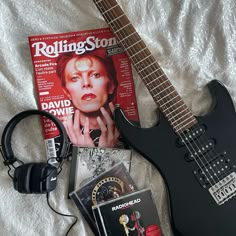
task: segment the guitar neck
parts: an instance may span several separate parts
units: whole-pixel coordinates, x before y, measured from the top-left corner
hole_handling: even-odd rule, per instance
[[[134,67],[152,96],[155,102],[159,107],[161,111],[167,119],[176,133],[181,133],[194,125],[197,121],[185,104],[153,56],[123,11],[118,4],[116,0],[93,0],[95,4],[112,30],[120,44],[126,52]]]

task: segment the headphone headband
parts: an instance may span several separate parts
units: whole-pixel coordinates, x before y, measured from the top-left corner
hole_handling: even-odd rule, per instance
[[[12,164],[17,160],[14,155],[11,144],[11,140],[13,131],[15,127],[20,121],[29,116],[33,115],[37,115],[44,116],[48,118],[55,123],[55,124],[59,130],[62,145],[60,145],[59,152],[59,157],[56,157],[57,161],[61,162],[66,156],[67,148],[67,147],[69,143],[67,134],[65,129],[63,125],[57,117],[48,112],[40,110],[28,110],[19,113],[15,116],[9,121],[4,129],[2,136],[1,142],[3,154],[4,162],[6,165]]]

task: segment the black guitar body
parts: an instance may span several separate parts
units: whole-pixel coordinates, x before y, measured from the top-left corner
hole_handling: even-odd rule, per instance
[[[120,109],[116,107],[115,114],[115,119],[122,138],[131,146],[139,152],[158,169],[165,181],[168,191],[171,223],[173,228],[174,234],[180,236],[236,236],[236,197],[231,198],[219,206],[209,192],[208,188],[204,188],[204,180],[202,180],[199,168],[195,161],[188,156],[189,151],[185,146],[180,144],[179,136],[174,132],[172,128],[163,116],[160,119],[157,126],[151,128],[143,129],[132,125],[125,117]],[[229,168],[234,172],[236,160],[236,116],[232,100],[226,88],[216,81],[213,81],[207,85],[213,97],[214,103],[211,112],[203,117],[197,117],[198,125],[205,128],[204,141],[207,137],[214,142],[214,150],[209,151],[217,153],[226,161],[226,165],[229,163]],[[199,136],[199,140],[203,137]],[[217,162],[221,160],[220,157]]]

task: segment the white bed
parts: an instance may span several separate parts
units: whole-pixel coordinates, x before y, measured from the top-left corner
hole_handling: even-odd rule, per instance
[[[235,64],[236,52],[236,6],[234,0],[218,0],[214,1],[196,0],[117,0],[145,42],[151,50],[170,80],[191,110],[196,115],[207,113],[212,101],[208,91],[205,86],[209,81],[216,79],[224,83],[236,105],[236,68]],[[107,25],[91,0],[30,0],[1,0],[0,7],[0,136],[9,119],[19,112],[28,109],[37,108],[37,101],[30,52],[28,42],[28,36],[34,35],[66,32],[100,28]],[[0,161],[0,235],[21,236],[43,235],[54,236],[64,235],[72,219],[62,217],[53,213],[47,206],[45,195],[28,195],[20,194],[13,189],[12,181],[7,174],[7,167]],[[140,189],[147,187],[151,187],[161,219],[161,225],[165,236],[172,236],[168,217],[166,195],[162,177],[143,157],[136,153],[133,162],[132,176]],[[46,160],[45,148],[39,119],[33,118],[22,122],[14,132],[13,145],[16,156],[26,162]],[[67,199],[67,192],[69,169],[70,163],[66,163],[59,177],[58,185],[55,191],[51,193],[51,203],[60,212],[78,215],[79,221],[68,235],[93,236],[91,231],[72,202]],[[134,79],[142,126],[147,127],[154,125],[157,120],[156,111],[157,107],[135,72]]]

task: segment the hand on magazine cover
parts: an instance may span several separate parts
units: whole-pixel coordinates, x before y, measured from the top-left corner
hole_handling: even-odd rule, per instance
[[[64,125],[66,129],[68,135],[72,144],[76,145],[85,146],[94,146],[93,140],[91,138],[89,134],[89,121],[88,117],[86,117],[83,133],[82,130],[80,128],[80,121],[79,116],[80,118],[80,114],[79,110],[76,110],[75,112],[74,121],[72,116],[67,117],[67,120],[63,122]]]
[[[79,110],[75,111],[74,121],[72,117],[68,117],[64,124],[71,142],[75,145],[86,146],[91,146],[91,147],[95,146],[91,137],[90,136],[90,130],[89,119],[87,116],[86,118],[84,126],[84,130],[82,131],[80,127],[80,114]],[[119,135],[119,133],[108,111],[103,107],[101,109],[100,107],[101,115],[102,117],[98,116],[97,121],[101,131],[101,135],[99,139],[99,143],[98,146],[101,147],[113,147],[116,145]],[[112,114],[113,114],[115,108],[113,104],[114,103],[109,103],[109,107]]]
[[[104,124],[103,120],[99,117],[98,116],[97,120],[101,129],[101,135],[99,141],[99,147],[113,147],[116,145],[119,135],[119,133],[117,129],[113,120],[108,112],[102,107],[101,110],[100,108],[102,114],[106,121],[107,125]],[[109,105],[111,111],[113,115],[114,113],[115,108],[112,102],[110,102]]]

